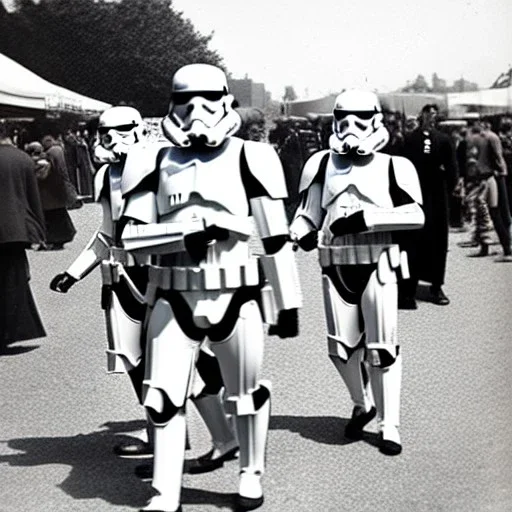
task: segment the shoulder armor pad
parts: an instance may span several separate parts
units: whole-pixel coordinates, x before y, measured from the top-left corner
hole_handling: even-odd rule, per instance
[[[287,189],[282,166],[280,159],[273,147],[269,144],[255,141],[244,141],[244,151],[249,170],[254,177],[258,180],[268,193],[271,198],[276,199],[282,199],[288,197]]]
[[[108,164],[105,164],[97,171],[94,177],[94,201],[99,202],[103,190],[105,178],[105,174],[108,170]]]
[[[160,151],[170,147],[168,143],[159,143],[134,145],[127,154],[122,177],[121,189],[123,196],[136,188],[139,183],[146,177],[155,171],[157,167],[157,158]]]
[[[303,168],[300,180],[299,187],[299,193],[301,193],[308,188],[312,183],[318,174],[321,169],[321,165],[322,161],[326,155],[330,154],[330,150],[326,149],[313,154],[306,162]]]
[[[419,204],[422,204],[422,194],[418,176],[415,168],[411,161],[404,157],[398,156],[391,156],[392,160],[396,181],[400,188],[401,188],[410,195],[413,200]]]

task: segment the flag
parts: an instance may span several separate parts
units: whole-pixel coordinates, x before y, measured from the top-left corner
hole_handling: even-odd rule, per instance
[[[506,88],[511,86],[512,84],[512,66],[506,73],[502,73],[496,80],[491,87],[491,89],[502,88]]]

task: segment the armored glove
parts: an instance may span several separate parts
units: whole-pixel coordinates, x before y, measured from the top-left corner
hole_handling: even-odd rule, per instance
[[[269,327],[268,334],[271,335],[276,335],[281,338],[293,337],[297,336],[299,331],[298,314],[298,309],[291,309],[287,310],[282,310],[279,312],[278,321],[276,325],[272,325]]]
[[[300,239],[295,240],[293,244],[293,250],[296,251],[299,247],[304,251],[308,252],[316,248],[318,243],[318,233],[316,230],[312,231]]]
[[[76,279],[66,272],[57,275],[53,278],[50,284],[50,288],[54,291],[62,293],[66,293],[77,281]]]
[[[194,260],[199,261],[203,260],[205,258],[208,245],[212,240],[225,240],[229,238],[229,233],[226,229],[213,225],[204,229],[204,230],[185,235],[184,242],[187,251]]]
[[[330,225],[330,229],[333,235],[337,236],[368,231],[368,227],[365,221],[364,212],[361,210],[347,217],[341,217],[337,219]]]

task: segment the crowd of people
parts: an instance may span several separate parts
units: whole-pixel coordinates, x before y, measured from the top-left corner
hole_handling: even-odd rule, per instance
[[[64,136],[53,127],[35,123],[28,129],[19,127],[16,123],[0,122],[3,160],[0,166],[0,201],[3,212],[0,223],[0,239],[3,261],[1,273],[0,322],[0,351],[5,352],[13,342],[46,336],[29,284],[30,274],[25,250],[50,251],[61,250],[74,239],[77,232],[68,210],[83,207],[83,202],[92,199],[94,167],[91,151],[92,140],[86,129],[74,131],[68,128]],[[18,181],[24,176],[24,183]]]
[[[103,273],[102,307],[106,313],[109,371],[128,374],[139,401],[147,412],[147,437],[144,442],[117,447],[118,455],[155,455],[148,473],[156,493],[144,511],[180,512],[180,494],[186,436],[185,403],[193,401],[212,435],[212,450],[189,466],[189,472],[211,471],[233,457],[240,460],[238,510],[253,510],[263,503],[262,477],[270,408],[271,384],[259,379],[264,345],[263,324],[269,325],[268,334],[284,338],[298,336],[298,311],[302,304],[294,250],[319,250],[329,356],[355,404],[344,436],[358,440],[365,426],[376,416],[379,427],[379,450],[386,455],[400,455],[399,417],[402,362],[396,327],[398,308],[415,310],[419,281],[429,282],[429,301],[444,307],[451,303],[444,290],[450,228],[473,231],[465,245],[478,248],[477,257],[490,256],[491,230],[495,231],[504,253],[495,261],[512,262],[510,184],[508,166],[512,165],[512,119],[501,118],[497,134],[486,120],[444,131],[438,128],[439,107],[427,103],[416,118],[382,113],[376,94],[365,91],[346,91],[337,96],[332,115],[277,119],[270,129],[261,110],[235,108],[222,69],[197,63],[181,68],[174,77],[169,114],[161,121],[162,137],[146,145],[148,130],[138,112],[130,107],[114,107],[100,115],[94,141],[83,129],[59,138],[55,133],[24,141],[0,122],[0,290],[0,348],[16,341],[46,336],[31,291],[26,249],[61,250],[75,238],[76,229],[67,210],[82,207],[83,196],[93,196],[92,177],[98,173],[96,196],[102,205],[103,221],[89,244],[66,270],[56,274],[49,287],[63,294],[99,265]],[[252,254],[248,244],[255,225],[263,245],[263,255]]]
[[[402,282],[400,288],[399,304],[401,309],[417,309],[416,292],[419,280],[430,283],[429,299],[439,305],[447,305],[450,301],[443,289],[445,278],[449,231],[471,231],[470,239],[460,244],[464,247],[479,248],[471,257],[485,257],[493,254],[490,248],[495,232],[503,252],[495,260],[499,262],[511,262],[510,226],[512,207],[511,201],[512,179],[509,172],[512,165],[512,118],[504,115],[483,119],[477,118],[469,121],[443,122],[439,119],[439,110],[436,104],[426,104],[418,116],[406,116],[396,112],[384,112],[384,122],[390,135],[389,141],[382,151],[388,154],[405,156],[413,162],[419,174],[427,223],[422,230],[395,237],[408,252],[411,278]],[[310,155],[327,147],[332,123],[332,117],[315,115],[306,117],[284,117],[276,120],[269,130],[268,139],[276,148],[282,161],[289,190],[287,209],[291,218],[299,200],[298,186],[300,171]]]

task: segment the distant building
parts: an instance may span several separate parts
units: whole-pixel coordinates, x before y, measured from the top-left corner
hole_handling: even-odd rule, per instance
[[[451,92],[461,92],[476,91],[479,89],[478,84],[469,81],[464,79],[464,78],[459,79],[461,80],[454,81],[452,88],[451,87]]]
[[[228,78],[228,84],[231,92],[241,107],[254,107],[264,109],[270,101],[270,93],[265,88],[265,84],[255,82],[247,77],[242,79],[238,79]]]
[[[454,81],[452,86],[448,86],[447,81],[439,77],[436,73],[432,73],[432,85],[430,86],[423,75],[418,75],[413,82],[408,81],[406,86],[402,88],[399,92],[406,93],[419,93],[426,94],[431,93],[438,94],[443,93],[477,91],[479,88],[478,84],[468,81],[461,77],[461,79]]]
[[[439,93],[446,92],[447,88],[447,81],[438,77],[437,73],[432,74],[432,92]]]

